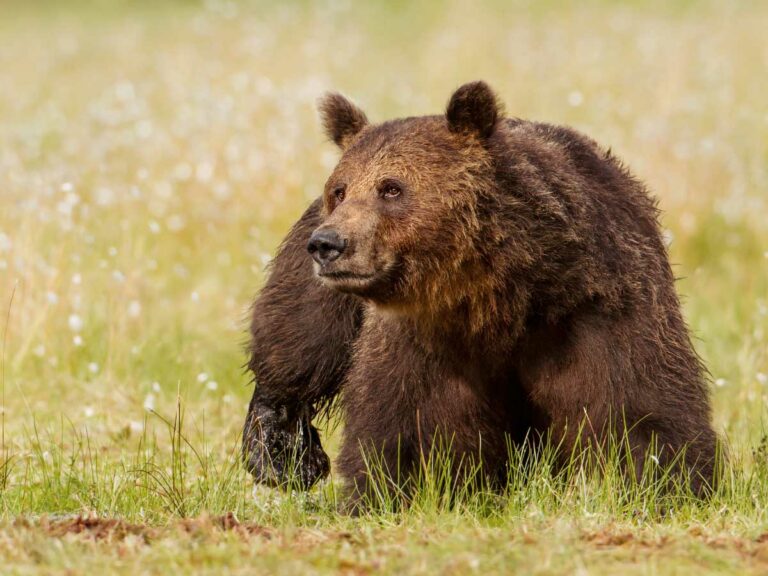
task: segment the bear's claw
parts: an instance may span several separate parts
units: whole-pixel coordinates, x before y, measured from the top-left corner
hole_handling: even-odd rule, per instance
[[[307,411],[292,417],[285,405],[275,408],[258,403],[252,406],[247,418],[243,438],[243,456],[246,467],[253,477],[255,482],[274,487],[308,490],[316,483],[327,476],[330,470],[330,461],[322,447],[317,429],[311,423],[311,414]]]

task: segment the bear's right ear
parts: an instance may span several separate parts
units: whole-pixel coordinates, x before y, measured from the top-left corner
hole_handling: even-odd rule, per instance
[[[328,93],[320,99],[318,106],[324,131],[333,142],[343,150],[347,147],[352,138],[369,123],[364,112],[342,95],[338,93]]]
[[[487,138],[492,134],[499,119],[503,114],[502,106],[491,88],[483,80],[462,85],[456,90],[450,100],[446,110],[446,116],[450,131],[457,133],[473,133],[483,139]]]

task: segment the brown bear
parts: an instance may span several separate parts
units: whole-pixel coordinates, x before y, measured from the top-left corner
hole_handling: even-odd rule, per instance
[[[486,476],[502,478],[507,468],[509,444],[549,434],[566,457],[585,443],[600,447],[618,431],[623,439],[627,473],[640,474],[647,460],[685,470],[696,493],[711,485],[716,451],[705,371],[694,350],[682,314],[660,229],[656,205],[644,186],[609,152],[573,129],[505,117],[495,94],[483,81],[463,85],[452,96],[444,114],[370,124],[362,111],[339,94],[329,94],[319,104],[325,132],[343,151],[321,197],[312,204],[289,233],[272,264],[271,273],[253,308],[249,367],[257,381],[244,432],[244,460],[258,483],[280,484],[292,473],[305,488],[327,474],[330,467],[311,418],[339,404],[346,424],[337,468],[358,495],[367,491],[366,451],[376,452],[390,480],[400,483],[413,475],[424,455],[440,443],[458,462],[480,462]]]

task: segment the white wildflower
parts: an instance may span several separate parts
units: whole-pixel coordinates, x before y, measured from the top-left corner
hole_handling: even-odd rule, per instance
[[[140,121],[136,123],[135,128],[135,132],[137,136],[141,139],[146,139],[151,137],[154,129],[151,121],[145,119]]]
[[[143,408],[147,411],[154,411],[155,409],[155,397],[154,395],[150,393],[145,398],[143,404]]]
[[[84,326],[84,322],[80,316],[76,314],[70,314],[68,320],[68,325],[71,331],[76,332],[80,332]]]
[[[128,315],[133,318],[137,318],[141,313],[141,304],[138,300],[134,300],[129,303],[128,310]]]
[[[9,252],[12,247],[12,243],[9,237],[5,233],[0,232],[0,252]]]
[[[64,216],[70,216],[72,213],[75,206],[80,202],[80,198],[76,193],[71,192],[66,194],[65,198],[57,204],[57,211]]]
[[[209,182],[214,173],[214,165],[210,162],[205,161],[205,162],[198,163],[195,169],[195,175],[197,180],[201,182]]]
[[[579,107],[584,102],[584,98],[583,93],[577,90],[572,90],[568,95],[568,104],[573,107]]]
[[[95,193],[95,201],[97,205],[102,206],[108,206],[114,203],[115,195],[114,191],[110,188],[102,187],[98,187]]]
[[[178,232],[183,230],[186,225],[185,219],[180,215],[176,214],[168,217],[166,221],[166,225],[168,229],[172,232]]]
[[[134,87],[132,83],[128,81],[121,81],[114,86],[115,95],[120,101],[127,102],[133,100],[135,97],[135,91]]]

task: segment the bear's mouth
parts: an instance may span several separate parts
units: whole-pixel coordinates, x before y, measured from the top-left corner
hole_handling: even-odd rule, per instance
[[[328,271],[318,270],[317,275],[321,282],[329,288],[342,292],[363,296],[367,296],[373,286],[375,286],[380,279],[380,275],[376,273],[362,273],[338,270],[332,271]]]
[[[367,281],[373,279],[375,275],[373,274],[363,274],[346,271],[332,271],[328,272],[320,271],[317,275],[322,278],[337,281],[354,280]]]
[[[395,263],[380,268],[377,267],[370,271],[364,272],[359,272],[349,268],[343,269],[325,269],[315,264],[315,273],[319,280],[327,287],[338,291],[355,295],[368,299],[385,301],[389,299],[397,285],[399,265]]]

